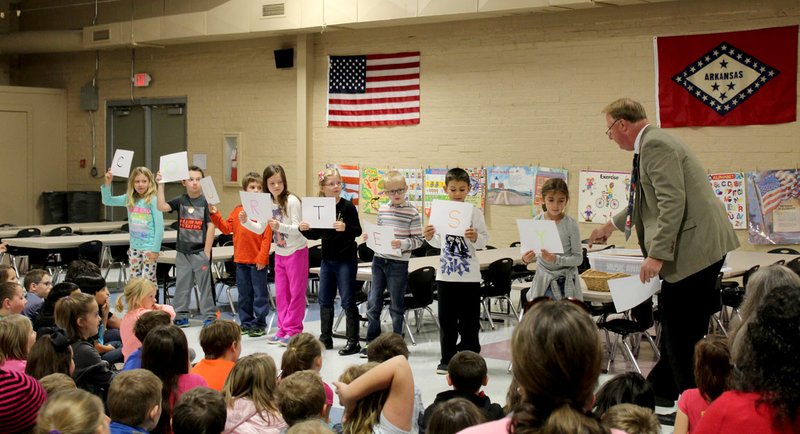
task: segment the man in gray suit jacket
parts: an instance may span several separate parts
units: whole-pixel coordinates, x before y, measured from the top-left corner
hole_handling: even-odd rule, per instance
[[[639,274],[643,283],[660,276],[663,281],[659,302],[662,331],[661,358],[647,377],[661,401],[674,401],[683,390],[695,387],[692,362],[694,344],[706,334],[710,315],[719,304],[719,294],[715,289],[716,279],[727,253],[740,245],[721,202],[714,194],[702,165],[688,146],[648,122],[645,111],[641,104],[630,99],[619,99],[601,110],[606,115],[607,135],[624,150],[638,154],[638,180],[636,184],[630,226],[635,227],[639,244],[645,257]],[[609,222],[591,232],[590,243],[605,242],[614,230],[625,230],[628,209],[624,209]]]

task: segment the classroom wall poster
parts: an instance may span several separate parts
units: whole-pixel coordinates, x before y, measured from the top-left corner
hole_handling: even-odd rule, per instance
[[[385,170],[373,167],[364,167],[361,172],[360,211],[367,214],[377,214],[378,210],[382,204],[389,202],[389,197],[383,194],[384,188],[384,182]]]
[[[708,174],[708,179],[716,196],[720,199],[725,207],[729,220],[735,229],[746,229],[746,215],[745,184],[744,175],[741,171],[740,172],[724,173]]]
[[[533,205],[532,208],[532,214],[534,217],[543,212],[542,207],[541,189],[543,185],[548,179],[555,178],[560,178],[566,181],[568,177],[568,171],[564,169],[541,167],[535,168]]]
[[[423,212],[423,172],[421,168],[400,168],[395,169],[403,175],[406,181],[408,187],[407,196],[407,201],[416,207],[419,212]]]
[[[449,200],[448,196],[445,191],[445,176],[448,170],[445,168],[427,168],[424,172],[424,214],[429,217],[431,202],[436,199]],[[470,175],[470,182],[471,188],[465,201],[480,209],[484,209],[484,195],[486,188],[486,183],[485,170],[482,168],[463,168]]]
[[[629,196],[630,172],[603,171],[581,170],[579,176],[578,209],[578,222],[602,224],[612,219],[613,215],[622,210],[627,209]]]
[[[492,166],[487,169],[487,183],[486,200],[489,204],[496,205],[530,205],[532,200],[534,180],[534,173],[533,168],[526,166]]]
[[[770,170],[747,173],[746,180],[749,242],[753,244],[800,244],[800,169],[786,169],[784,170]]]
[[[360,179],[359,168],[359,164],[330,164],[326,164],[326,168],[338,168],[344,184],[340,195],[341,197],[350,200],[357,208],[359,203],[359,194],[360,190],[359,185]]]

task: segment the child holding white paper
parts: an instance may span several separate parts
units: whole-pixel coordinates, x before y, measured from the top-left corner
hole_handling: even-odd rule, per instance
[[[176,313],[174,324],[180,327],[189,327],[189,307],[192,287],[196,284],[200,292],[201,314],[204,318],[204,327],[217,319],[210,270],[210,261],[215,232],[215,226],[211,220],[207,202],[202,192],[200,181],[204,176],[202,169],[196,166],[191,166],[187,169],[190,177],[182,182],[187,192],[168,201],[165,198],[164,184],[159,182],[157,187],[158,207],[162,212],[179,211],[179,224],[176,247],[176,287],[174,299],[174,306]],[[161,181],[162,177],[159,171],[156,176],[156,180]]]
[[[470,226],[463,235],[439,234],[434,226],[429,224],[425,227],[423,235],[431,246],[441,248],[440,263],[436,278],[438,286],[438,312],[441,330],[440,337],[441,358],[436,373],[445,376],[451,358],[459,351],[468,350],[480,354],[481,346],[479,341],[480,315],[480,285],[481,279],[480,264],[476,256],[476,250],[485,248],[489,238],[483,214],[480,209],[473,208],[470,218]],[[464,202],[470,190],[470,176],[463,168],[452,168],[445,174],[445,189],[451,201]]]
[[[266,227],[271,228],[275,252],[274,261],[274,273],[276,305],[278,321],[278,331],[268,339],[268,343],[287,346],[290,339],[303,331],[303,322],[306,304],[305,294],[308,283],[308,251],[306,238],[300,233],[299,228],[302,219],[301,200],[289,191],[285,171],[281,165],[268,165],[263,172],[263,179],[273,200],[272,218],[264,224],[250,220],[244,226],[257,233],[263,232]]]
[[[258,233],[246,230],[247,216],[243,209],[243,205],[238,204],[224,221],[216,206],[210,205],[210,216],[213,223],[224,234],[233,233],[234,259],[238,292],[238,309],[242,333],[247,333],[251,337],[258,337],[266,335],[266,317],[269,312],[269,295],[267,287],[267,278],[272,232],[269,228]],[[242,190],[249,192],[261,193],[263,187],[261,175],[255,172],[249,172],[242,179]]]
[[[583,299],[577,267],[581,264],[583,260],[579,229],[575,220],[564,213],[569,199],[568,185],[562,178],[552,178],[545,182],[541,191],[543,202],[542,208],[545,212],[535,217],[535,220],[550,220],[555,222],[563,247],[564,253],[557,256],[543,249],[537,263],[537,268],[532,285],[532,298],[547,296],[557,300],[571,297],[581,300]],[[537,255],[532,250],[525,253],[522,257],[522,262],[526,264],[531,263]]]
[[[340,355],[349,355],[359,353],[361,349],[359,342],[360,317],[355,299],[355,291],[361,289],[356,285],[357,263],[357,245],[354,239],[362,233],[356,207],[348,200],[340,196],[343,185],[339,171],[334,168],[319,172],[319,196],[335,198],[337,220],[332,229],[311,229],[307,221],[300,222],[299,228],[307,239],[321,239],[321,253],[322,257],[319,294],[321,329],[320,340],[328,350],[332,348],[332,333],[334,309],[334,302],[337,286],[341,297],[341,305],[346,314],[346,329],[347,345],[338,351]]]
[[[382,253],[376,253],[372,262],[372,284],[368,300],[368,315],[367,344],[381,334],[380,320],[384,291],[388,289],[390,296],[390,312],[393,332],[402,335],[405,311],[404,300],[408,279],[408,266],[411,250],[421,247],[423,243],[421,224],[422,220],[417,208],[406,201],[407,184],[401,173],[393,170],[388,172],[384,178],[384,191],[389,197],[389,203],[381,205],[378,211],[377,222],[378,226],[392,227],[395,236],[390,242],[392,248],[401,250],[401,256],[389,255]],[[365,347],[361,353],[364,358],[368,355]]]
[[[125,206],[127,210],[130,238],[130,248],[128,252],[129,262],[131,269],[131,278],[145,278],[156,284],[156,268],[164,230],[163,215],[158,206],[155,180],[151,171],[145,167],[136,167],[130,172],[126,194],[111,196],[112,169],[108,170],[105,175],[105,183],[101,186],[102,204],[108,206]]]

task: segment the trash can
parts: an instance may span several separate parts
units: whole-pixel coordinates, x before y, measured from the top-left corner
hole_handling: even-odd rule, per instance
[[[67,200],[67,192],[63,191],[50,191],[48,192],[43,192],[42,194],[44,217],[44,224],[55,224],[66,223],[68,219]]]
[[[72,191],[68,193],[68,221],[71,223],[94,222],[100,221],[101,207],[101,193],[98,191]]]

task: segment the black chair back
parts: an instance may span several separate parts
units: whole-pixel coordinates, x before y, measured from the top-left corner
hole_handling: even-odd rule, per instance
[[[179,220],[176,220],[176,221],[170,224],[169,228],[170,228],[177,231],[179,228]]]
[[[438,248],[428,247],[428,248],[426,251],[424,256],[439,256],[441,251],[442,250]]]
[[[322,248],[321,244],[319,244],[309,248],[309,268],[321,267],[322,256],[321,252]],[[272,261],[269,262],[272,263]]]
[[[358,245],[358,257],[361,262],[371,262],[374,257],[374,251],[368,247],[366,243],[361,243],[363,244]]]
[[[521,243],[520,241],[514,241],[516,242],[512,242],[509,247],[518,247],[522,244]]]
[[[229,245],[228,243],[232,244],[233,242],[233,235],[231,234],[220,234],[216,239],[214,243],[215,246],[222,246]]]
[[[51,236],[60,236],[73,233],[73,231],[71,227],[67,226],[61,226],[51,230],[48,235]]]
[[[129,223],[126,223],[122,225],[119,230],[126,232],[129,232]]]
[[[413,300],[407,300],[412,302],[415,307],[420,307],[430,305],[433,301],[433,295],[436,271],[434,267],[428,266],[412,271],[408,277],[408,290],[413,298]],[[406,308],[415,308],[409,307],[407,302]]]
[[[490,245],[486,245],[485,248],[485,250],[492,250],[497,249],[497,247]]]
[[[423,241],[423,244],[419,247],[411,251],[411,256],[414,257],[422,257],[426,256],[426,253],[430,246],[427,242],[428,241]]]
[[[638,325],[638,330],[643,331],[648,329],[653,326],[654,322],[653,311],[653,299],[650,297],[639,305],[638,305],[631,309],[630,314],[631,319]]]
[[[93,240],[82,243],[78,247],[78,255],[79,259],[84,259],[89,261],[93,263],[99,267],[101,267],[101,257],[103,249],[103,243],[98,240]]]
[[[484,283],[481,295],[485,297],[491,297],[503,295],[510,293],[511,287],[511,275],[514,261],[510,258],[503,258],[495,261],[490,264],[484,276]]]
[[[742,278],[743,284],[746,287],[750,277],[760,268],[760,265],[754,265],[754,266],[747,270],[744,274]]]
[[[42,234],[41,233],[40,229],[36,228],[26,228],[18,231],[16,237],[19,238],[23,238],[40,236]]]
[[[785,266],[789,268],[799,275],[800,275],[800,257],[798,257],[786,263]]]

